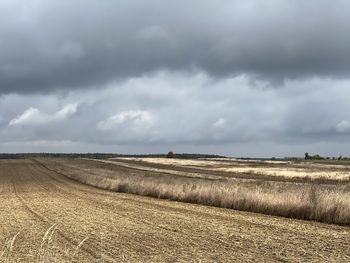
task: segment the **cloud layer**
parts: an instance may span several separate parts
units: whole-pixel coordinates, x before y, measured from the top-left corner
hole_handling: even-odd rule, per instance
[[[350,138],[350,120],[348,99],[350,95],[348,88],[350,81],[340,80],[311,79],[306,81],[287,81],[283,89],[252,88],[250,78],[242,76],[217,80],[204,73],[186,74],[164,71],[159,73],[132,79],[122,84],[117,82],[112,83],[102,90],[72,91],[62,96],[52,95],[5,95],[0,100],[0,109],[2,116],[0,127],[2,144],[9,148],[38,147],[42,149],[69,149],[73,151],[85,150],[90,151],[101,150],[111,152],[121,151],[128,152],[164,152],[170,149],[181,151],[207,151],[232,155],[283,155],[301,155],[306,151],[321,150],[322,154],[337,155],[339,151],[346,156],[346,150],[341,150],[348,144],[343,141]],[[20,101],[22,106],[17,109],[10,109],[6,106]],[[264,83],[257,82],[254,87],[264,87]],[[20,142],[24,143],[19,147]]]
[[[0,151],[99,151],[122,152],[163,152],[168,151],[211,152],[232,155],[303,155],[304,151],[335,155],[350,155],[347,141],[350,136],[350,90],[350,15],[350,2],[341,0],[328,1],[274,0],[270,1],[202,0],[168,2],[157,0],[104,1],[3,0],[0,6]]]
[[[78,0],[74,1],[40,0],[31,1],[17,0],[5,0],[0,3],[0,49],[0,93],[23,92],[46,92],[50,90],[84,88],[103,85],[114,80],[122,81],[160,70],[203,71],[214,77],[250,74],[252,78],[260,78],[268,81],[275,86],[280,85],[284,80],[324,76],[334,78],[349,77],[350,55],[350,17],[348,13],[350,2],[341,0],[329,1],[290,1],[284,0],[262,1],[250,0],[246,1],[228,0],[217,2],[209,0],[179,1],[171,3],[158,0],[104,1],[90,1]]]
[[[65,106],[60,110],[53,114],[48,114],[40,112],[38,109],[31,107],[26,110],[21,114],[18,116],[9,121],[9,126],[26,125],[32,126],[35,125],[46,125],[52,123],[50,122],[62,121],[64,120],[75,113],[77,109],[77,104],[70,104]]]

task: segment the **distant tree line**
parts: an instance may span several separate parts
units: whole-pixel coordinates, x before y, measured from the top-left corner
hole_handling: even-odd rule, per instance
[[[116,157],[116,154],[104,153],[0,153],[0,159],[15,159],[36,158],[47,157],[62,158],[86,158],[103,159]]]
[[[305,160],[350,160],[350,157],[344,157],[341,155],[338,157],[323,157],[318,154],[314,155],[310,155],[310,154],[306,152],[305,155]]]
[[[175,153],[171,151],[167,153],[169,154],[163,155],[162,153],[159,157],[163,158],[164,157],[169,158],[186,159],[192,159],[209,158],[226,158],[226,156],[212,154],[208,154],[190,153]],[[147,155],[143,157],[154,157],[151,155]]]
[[[178,153],[175,155],[172,151],[167,154],[123,154],[101,153],[0,153],[0,159],[14,159],[37,158],[47,157],[58,158],[84,158],[103,159],[121,157],[134,157],[145,158],[149,157],[158,158],[170,158],[187,159],[210,158],[225,158],[225,156],[216,155],[210,154],[202,154],[194,153],[190,154],[186,153]]]

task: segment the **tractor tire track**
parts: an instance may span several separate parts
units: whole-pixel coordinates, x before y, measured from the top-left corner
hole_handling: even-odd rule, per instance
[[[73,248],[86,238],[72,262],[200,262],[232,262],[236,261],[245,262],[346,262],[350,261],[350,232],[349,228],[261,215],[198,205],[182,203],[102,190],[79,183],[67,177],[64,173],[51,168],[50,161],[45,161],[45,165],[29,160],[19,160],[15,161],[0,161],[0,211],[8,211],[9,215],[0,215],[6,220],[23,214],[18,221],[24,228],[26,223],[25,219],[31,217],[35,219],[27,223],[38,222],[37,232],[56,224],[60,226],[58,230],[57,241],[63,253],[65,247]],[[13,262],[36,262],[28,257],[23,250],[18,250],[18,254],[14,254]],[[8,221],[3,221],[0,233],[8,233],[15,224]],[[17,246],[30,244],[32,237],[26,234]],[[12,202],[17,204],[12,214],[9,206]]]

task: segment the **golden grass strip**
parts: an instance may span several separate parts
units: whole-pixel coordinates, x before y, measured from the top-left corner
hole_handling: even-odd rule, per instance
[[[209,180],[205,178],[191,178],[168,174],[163,175],[123,168],[123,172],[113,171],[108,169],[94,168],[92,163],[88,168],[84,168],[84,161],[72,161],[71,163],[63,161],[49,162],[44,165],[49,165],[50,168],[66,175],[71,178],[87,184],[101,188],[115,191],[173,200],[253,212],[299,219],[312,220],[328,223],[350,225],[350,187],[347,183],[342,186],[298,183],[231,179]]]

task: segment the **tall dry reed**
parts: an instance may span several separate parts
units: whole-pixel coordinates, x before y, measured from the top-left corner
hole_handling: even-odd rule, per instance
[[[60,172],[73,179],[86,184],[105,189],[121,192],[166,199],[233,209],[306,220],[313,220],[328,223],[350,225],[350,193],[348,185],[338,186],[333,185],[309,184],[236,179],[216,180],[201,178],[193,178],[174,175],[145,172],[125,168],[120,171],[98,168],[84,168],[84,162],[77,163],[72,165],[61,161],[59,162],[45,161],[45,166],[52,170]]]

